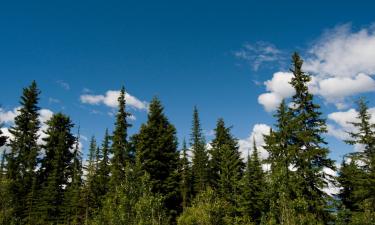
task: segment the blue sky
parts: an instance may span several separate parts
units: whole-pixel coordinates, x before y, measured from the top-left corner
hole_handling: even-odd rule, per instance
[[[359,96],[367,96],[371,107],[375,105],[375,82],[373,78],[375,73],[375,63],[368,59],[374,56],[375,42],[373,12],[375,4],[368,1],[315,1],[306,2],[276,1],[45,1],[24,1],[2,2],[0,9],[0,53],[1,109],[0,113],[8,126],[12,124],[11,118],[23,88],[35,79],[42,90],[40,106],[53,112],[61,111],[71,116],[74,122],[80,125],[82,135],[89,137],[93,134],[101,140],[105,128],[113,129],[115,109],[105,102],[108,90],[117,90],[124,84],[129,94],[143,102],[147,102],[157,95],[164,105],[166,114],[177,128],[180,141],[190,133],[192,109],[194,105],[198,106],[203,126],[208,140],[212,138],[212,131],[218,118],[223,117],[228,125],[233,125],[233,134],[240,139],[243,150],[248,147],[251,134],[260,137],[259,132],[264,131],[266,126],[274,123],[272,108],[280,99],[289,97],[291,93],[285,84],[288,74],[284,73],[274,76],[278,72],[288,72],[290,54],[297,50],[309,62],[306,68],[318,79],[312,88],[330,125],[330,132],[327,138],[330,144],[332,158],[339,160],[343,154],[354,149],[342,143],[344,129],[352,129],[343,122],[353,117],[353,100]],[[131,111],[136,118],[129,132],[133,134],[146,119],[146,110],[132,107]],[[81,100],[83,95],[95,98],[90,102]]]

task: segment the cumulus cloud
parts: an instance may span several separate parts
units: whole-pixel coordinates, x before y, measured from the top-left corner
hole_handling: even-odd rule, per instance
[[[105,95],[95,95],[85,94],[80,96],[80,99],[82,103],[84,103],[94,105],[104,104],[105,105],[114,108],[118,106],[118,101],[117,101],[120,94],[120,91],[114,90],[110,90],[105,93]],[[126,92],[125,97],[126,101],[128,105],[137,109],[142,110],[147,110],[148,105],[147,102],[139,100],[139,99],[127,93]]]
[[[317,40],[308,51],[309,54],[305,58],[303,69],[312,74],[312,80],[309,84],[309,89],[312,93],[321,97],[328,103],[332,103],[340,110],[349,106],[346,102],[347,97],[353,96],[358,94],[375,91],[375,80],[371,77],[375,75],[375,35],[375,26],[362,29],[356,32],[352,30],[350,25],[344,25],[328,31]],[[293,74],[284,72],[278,72],[273,74],[272,78],[264,83],[268,91],[258,97],[258,102],[263,105],[266,111],[274,111],[284,98],[292,97],[292,88],[289,82]]]
[[[284,59],[285,58],[283,52],[274,46],[273,44],[261,41],[259,42],[254,43],[256,44],[244,44],[242,48],[238,51],[234,52],[235,57],[246,61],[251,65],[253,70],[256,71],[264,64],[267,63],[275,63],[275,62],[280,64]]]
[[[375,74],[375,61],[373,60],[375,57],[375,26],[371,26],[367,28],[364,28],[354,33],[350,24],[345,24],[328,31],[320,38],[316,42],[309,52],[311,56],[306,61],[304,67],[307,71],[318,74],[322,76],[349,77],[353,77],[360,73],[371,74]]]
[[[350,138],[347,132],[352,132],[356,131],[356,128],[350,123],[355,122],[359,122],[358,118],[357,120],[358,112],[354,109],[350,109],[346,111],[333,112],[333,113],[328,114],[328,124],[327,126],[328,130],[328,134],[342,140],[346,140]],[[369,112],[371,116],[371,120],[370,121],[375,124],[375,107],[371,108],[369,108]],[[360,149],[360,146],[355,146],[357,150]]]
[[[255,124],[253,128],[251,133],[248,138],[239,140],[239,149],[241,153],[241,155],[243,159],[247,159],[247,155],[253,151],[253,143],[255,139],[255,141],[258,151],[259,154],[262,159],[266,159],[268,157],[268,153],[263,147],[265,144],[264,137],[262,136],[267,135],[271,132],[270,131],[271,127],[265,124]]]
[[[369,76],[365,74],[361,73],[353,77],[332,77],[325,79],[323,79],[318,82],[317,93],[329,102],[333,102],[333,103],[337,102],[342,104],[342,102],[346,97],[354,95],[360,93],[375,91],[375,81]]]
[[[10,124],[14,122],[14,118],[19,114],[18,110],[21,108],[17,107],[12,110],[8,111],[6,111],[2,108],[0,108],[0,123],[5,123]]]
[[[284,98],[287,98],[292,96],[295,92],[293,87],[291,86],[290,82],[292,78],[293,74],[288,72],[276,72],[278,73],[274,73],[272,79],[264,82],[265,85],[268,92],[260,95],[258,98],[258,102],[262,105],[263,105],[266,111],[271,111],[275,110]]]

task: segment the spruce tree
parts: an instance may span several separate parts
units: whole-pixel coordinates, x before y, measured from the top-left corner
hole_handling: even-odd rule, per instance
[[[269,210],[266,217],[268,222],[271,224],[289,225],[298,224],[295,220],[296,219],[294,202],[296,198],[296,183],[295,172],[290,170],[292,163],[293,154],[292,137],[292,127],[289,122],[292,118],[292,114],[286,105],[286,101],[282,101],[277,110],[275,115],[277,122],[275,126],[275,130],[271,129],[270,134],[264,136],[265,143],[264,148],[268,151],[269,155],[268,159],[266,161],[270,166],[271,169],[269,177],[269,186],[266,198],[268,198],[270,203]]]
[[[86,222],[90,216],[93,214],[95,210],[97,210],[100,204],[99,201],[97,193],[98,189],[98,185],[97,184],[98,180],[97,175],[97,171],[98,165],[97,167],[98,159],[97,161],[98,153],[98,148],[95,137],[93,136],[91,137],[88,156],[87,165],[85,169],[86,171],[85,188],[85,192],[86,218]]]
[[[170,210],[171,215],[175,216],[179,210],[180,202],[178,173],[178,168],[179,154],[177,150],[177,144],[176,129],[168,120],[163,111],[163,108],[160,101],[156,97],[150,102],[149,108],[148,119],[146,123],[141,126],[139,133],[133,137],[134,144],[136,151],[142,170],[149,174],[153,192],[164,195],[166,207]]]
[[[115,189],[117,185],[121,184],[121,182],[124,178],[124,169],[126,164],[131,162],[132,157],[132,153],[130,151],[129,144],[127,140],[128,133],[127,129],[131,126],[128,122],[128,118],[131,114],[126,111],[126,101],[125,97],[126,93],[124,87],[122,87],[118,101],[118,111],[116,116],[115,129],[113,133],[112,140],[111,153],[114,155],[111,159],[111,187]]]
[[[205,144],[205,139],[203,135],[201,126],[197,107],[194,107],[193,116],[191,139],[190,143],[192,151],[193,156],[192,163],[193,187],[193,194],[196,194],[202,191],[204,191],[209,184],[208,155],[207,150]]]
[[[217,121],[217,125],[215,129],[215,137],[211,143],[212,147],[211,152],[210,150],[211,155],[210,166],[210,178],[212,187],[217,187],[223,197],[229,202],[235,204],[236,195],[238,194],[238,185],[241,178],[243,167],[244,169],[244,164],[241,158],[237,141],[230,132],[230,127],[226,127],[223,119],[221,118]]]
[[[65,224],[70,224],[75,225],[82,224],[83,218],[84,209],[82,188],[83,184],[82,175],[83,177],[82,164],[82,158],[79,144],[80,136],[78,129],[78,134],[75,142],[75,146],[73,152],[73,160],[71,170],[71,181],[66,188],[63,205],[63,215],[65,219]]]
[[[349,158],[352,162],[347,166],[342,168],[339,180],[343,188],[341,192],[341,198],[346,208],[351,210],[352,216],[352,222],[356,221],[359,223],[375,223],[375,124],[371,123],[371,116],[368,110],[367,102],[362,98],[357,102],[358,108],[358,117],[357,115],[358,122],[350,122],[357,130],[350,132],[349,131],[350,139],[345,142],[352,145],[358,144],[363,147],[363,151],[350,154]],[[348,175],[351,178],[348,180]]]
[[[36,184],[35,180],[36,174],[37,160],[39,149],[37,142],[39,136],[38,133],[40,127],[40,123],[38,119],[39,115],[39,109],[38,104],[40,92],[35,81],[33,81],[29,87],[23,89],[23,93],[21,97],[19,113],[15,118],[15,124],[9,130],[13,137],[10,141],[10,152],[7,156],[7,177],[11,180],[10,190],[14,212],[14,220],[16,221],[24,218],[26,213],[33,209],[28,208],[32,205],[28,203],[29,199],[32,199],[36,196],[29,196],[30,190],[34,189],[31,185]]]
[[[311,79],[310,75],[302,71],[302,67],[303,61],[297,53],[292,55],[293,67],[291,70],[294,73],[290,84],[295,88],[295,93],[292,99],[290,110],[292,114],[292,118],[289,122],[292,126],[291,130],[292,134],[292,148],[293,156],[292,163],[295,167],[298,178],[298,188],[297,193],[300,199],[301,205],[300,209],[301,213],[309,213],[319,221],[327,224],[330,220],[330,215],[327,209],[327,205],[328,197],[322,189],[328,186],[327,179],[331,176],[324,171],[324,168],[335,169],[333,161],[328,158],[329,149],[325,146],[327,144],[322,136],[327,130],[325,120],[321,118],[320,106],[314,103],[313,96],[308,89],[308,83]]]
[[[72,150],[76,140],[70,129],[74,126],[69,117],[61,113],[58,113],[53,115],[51,119],[45,123],[49,126],[48,127],[44,140],[45,144],[42,146],[45,152],[45,156],[42,161],[40,171],[41,175],[42,187],[39,194],[40,198],[38,204],[39,220],[45,223],[50,223],[55,224],[64,221],[64,208],[63,206],[66,188],[70,185],[71,174],[73,163],[73,154]]]
[[[102,159],[99,161],[97,173],[97,196],[100,205],[103,200],[103,198],[107,193],[109,189],[109,184],[110,176],[109,178],[110,173],[109,156],[110,137],[108,133],[108,130],[106,128],[104,139],[101,148],[102,155]]]
[[[247,162],[245,171],[243,177],[241,181],[241,192],[240,196],[239,205],[240,211],[245,220],[249,220],[259,224],[261,220],[262,215],[266,210],[265,197],[266,197],[264,193],[266,185],[264,172],[263,172],[261,160],[259,159],[258,152],[256,144],[254,139],[252,155],[248,154]]]
[[[191,199],[192,189],[191,180],[192,182],[191,171],[191,166],[188,158],[187,151],[188,151],[185,139],[184,138],[182,149],[182,155],[180,161],[180,175],[181,177],[180,182],[180,186],[182,202],[182,208],[185,209],[189,206]]]

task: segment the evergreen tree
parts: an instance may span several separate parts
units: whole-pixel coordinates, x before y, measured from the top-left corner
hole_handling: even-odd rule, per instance
[[[357,152],[350,155],[351,163],[342,168],[341,171],[339,180],[343,188],[340,196],[346,209],[349,209],[352,215],[351,220],[352,224],[368,224],[375,223],[375,124],[371,123],[371,116],[368,110],[367,102],[363,99],[361,99],[357,102],[358,106],[358,114],[357,118],[358,122],[350,122],[356,129],[355,131],[349,132],[350,140],[345,141],[352,145],[358,144],[362,146],[364,150],[361,152]]]
[[[182,157],[180,160],[180,172],[181,176],[180,183],[181,196],[182,200],[182,209],[186,209],[190,203],[192,190],[191,181],[192,177],[191,176],[191,166],[188,158],[187,151],[188,151],[185,139],[184,139],[183,143],[182,152]]]
[[[176,129],[168,120],[164,114],[162,105],[157,98],[153,98],[149,106],[149,111],[147,123],[142,125],[138,134],[133,137],[133,140],[136,151],[142,170],[149,174],[153,192],[164,195],[166,207],[170,210],[171,215],[175,216],[179,210],[180,202],[179,193],[178,168],[179,154],[177,150],[177,144]]]
[[[111,187],[115,189],[117,185],[121,184],[121,182],[124,178],[124,171],[125,165],[131,161],[132,155],[130,151],[129,144],[127,140],[127,134],[128,136],[127,130],[130,125],[127,120],[130,115],[126,110],[126,101],[125,97],[126,93],[124,87],[122,87],[118,101],[118,111],[116,116],[115,129],[113,133],[112,139],[112,143],[111,152],[114,155],[111,159]]]
[[[82,188],[83,184],[82,175],[83,175],[82,168],[82,158],[79,144],[80,135],[78,130],[78,134],[75,142],[75,146],[73,152],[73,158],[71,176],[71,181],[66,188],[64,199],[64,212],[63,212],[65,219],[65,224],[70,224],[75,225],[82,224],[84,211],[83,210],[84,207],[83,202],[83,197]]]
[[[193,193],[196,194],[200,192],[205,190],[208,185],[209,180],[208,159],[208,155],[205,144],[205,140],[203,135],[201,126],[199,118],[198,109],[194,106],[193,116],[193,120],[191,137],[191,141],[190,145],[191,145],[193,157],[192,162],[193,187]]]
[[[265,143],[264,148],[268,151],[269,155],[267,162],[271,167],[271,172],[269,178],[269,189],[266,197],[269,199],[270,205],[270,209],[267,213],[267,220],[274,222],[270,224],[278,224],[287,225],[298,224],[294,221],[295,217],[294,208],[295,206],[293,202],[296,198],[295,189],[296,191],[296,183],[294,171],[292,171],[288,168],[292,165],[293,152],[292,139],[292,127],[289,122],[292,120],[292,113],[287,107],[285,101],[282,101],[275,115],[277,121],[275,130],[271,130],[269,135],[264,136]]]
[[[54,224],[64,221],[63,215],[64,209],[63,207],[65,191],[65,187],[69,187],[70,183],[72,167],[73,155],[72,150],[76,139],[71,132],[71,128],[74,126],[69,117],[61,113],[58,113],[53,115],[51,119],[45,123],[49,126],[48,127],[44,140],[45,144],[42,146],[45,151],[45,156],[42,161],[41,167],[41,171],[42,188],[39,195],[40,199],[38,203],[38,210],[40,223],[50,223]]]
[[[10,181],[10,192],[15,215],[13,215],[15,221],[23,219],[24,215],[31,210],[27,200],[36,196],[29,196],[29,192],[33,189],[32,185],[36,184],[34,180],[36,176],[35,170],[37,166],[37,158],[39,150],[37,142],[39,135],[37,133],[40,127],[40,123],[38,119],[39,114],[38,111],[39,109],[38,104],[40,92],[35,81],[28,87],[23,89],[23,93],[20,102],[19,115],[15,117],[14,124],[9,130],[13,137],[10,141],[10,152],[7,156],[7,176]]]
[[[86,214],[86,221],[89,221],[88,220],[95,211],[97,211],[100,205],[100,197],[98,194],[99,189],[98,184],[98,167],[99,159],[98,161],[99,153],[99,152],[95,137],[94,136],[91,138],[88,156],[87,167],[85,168],[86,172],[85,190]]]
[[[322,188],[327,187],[327,178],[331,177],[329,174],[325,173],[323,169],[327,168],[335,170],[333,161],[328,158],[329,151],[322,135],[327,132],[325,120],[321,118],[320,106],[313,102],[313,95],[308,90],[308,83],[311,79],[310,75],[302,71],[302,67],[303,61],[296,52],[292,57],[293,61],[293,76],[290,84],[295,88],[295,93],[292,99],[292,108],[290,108],[292,115],[290,122],[292,134],[292,146],[291,150],[293,155],[293,159],[292,163],[295,167],[298,178],[298,188],[297,193],[300,199],[300,209],[301,213],[311,213],[317,220],[325,223],[329,223],[330,217],[327,207],[327,203],[328,197]]]
[[[99,201],[100,206],[103,199],[103,198],[107,193],[109,189],[109,184],[110,176],[109,178],[110,173],[109,156],[110,137],[108,133],[108,130],[106,128],[104,139],[101,148],[102,155],[102,159],[99,161],[97,173],[97,197]]]
[[[235,204],[238,192],[238,186],[242,175],[242,171],[244,167],[244,164],[241,158],[237,141],[230,133],[230,127],[225,127],[224,120],[220,118],[217,122],[217,125],[215,129],[215,137],[212,142],[211,158],[210,163],[210,175],[212,186],[218,188],[222,196],[229,202]]]
[[[254,139],[252,156],[248,155],[247,163],[245,172],[241,182],[241,192],[239,204],[241,213],[242,213],[243,217],[258,224],[261,222],[262,213],[266,211],[265,202],[265,197],[264,193],[266,185],[265,180],[265,175],[263,171],[261,161],[258,156],[258,151]]]

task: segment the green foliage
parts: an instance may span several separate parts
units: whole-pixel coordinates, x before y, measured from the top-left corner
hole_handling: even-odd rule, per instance
[[[47,136],[43,139],[45,143],[42,148],[45,150],[45,157],[42,162],[41,169],[41,189],[39,194],[40,198],[37,207],[38,218],[46,223],[58,223],[64,220],[63,215],[64,209],[63,205],[65,197],[65,187],[68,187],[70,184],[69,180],[72,179],[71,173],[73,165],[72,163],[74,154],[71,151],[76,140],[70,131],[73,126],[70,118],[61,113],[58,113],[53,115],[51,119],[47,122],[48,128],[46,132]]]
[[[178,174],[177,175],[178,169],[179,154],[177,150],[177,144],[176,129],[168,120],[164,114],[162,104],[157,98],[153,98],[149,106],[149,110],[147,123],[142,125],[138,134],[134,135],[133,140],[137,155],[137,159],[142,170],[149,174],[153,192],[160,194],[165,197],[165,205],[170,211],[171,215],[176,215],[179,210],[180,204],[180,200]]]
[[[182,152],[182,157],[180,160],[180,177],[181,175],[180,183],[180,187],[182,202],[182,208],[185,209],[190,204],[192,192],[192,181],[191,166],[188,157],[187,152],[188,150],[186,145],[186,141],[184,139],[183,143]]]
[[[137,167],[131,168],[128,165],[125,169],[125,174],[124,179],[121,185],[117,186],[113,192],[108,193],[103,203],[103,206],[92,222],[92,224],[103,225],[121,225],[125,224],[130,225],[160,225],[169,224],[163,206],[163,198],[159,195],[152,193],[148,175],[141,172]]]
[[[110,172],[109,157],[109,153],[110,137],[108,133],[108,129],[107,131],[106,129],[104,139],[101,148],[102,158],[98,163],[97,176],[96,174],[97,180],[97,187],[96,194],[99,201],[100,207],[104,196],[108,193],[109,189]]]
[[[246,169],[243,177],[241,183],[241,192],[239,205],[240,207],[240,211],[245,218],[249,218],[257,224],[259,224],[261,220],[262,216],[262,212],[266,212],[266,205],[265,190],[266,184],[265,179],[265,175],[262,168],[262,163],[258,157],[258,153],[256,145],[254,140],[254,145],[253,149],[252,156],[248,156]]]
[[[194,194],[197,194],[205,190],[209,183],[208,157],[208,155],[205,144],[205,140],[203,135],[201,126],[199,118],[198,109],[194,106],[193,117],[193,122],[192,127],[191,140],[190,144],[192,149],[193,156],[192,163],[193,187]]]
[[[364,151],[350,154],[343,162],[338,179],[342,188],[339,196],[342,201],[342,211],[346,210],[348,213],[341,213],[346,217],[342,219],[349,224],[368,224],[375,223],[375,158],[375,124],[371,124],[371,116],[368,111],[368,107],[366,102],[363,98],[357,102],[358,106],[358,114],[357,118],[358,122],[354,122],[350,123],[357,129],[353,132],[349,132],[350,138],[347,143],[352,145],[359,144],[364,148]]]
[[[19,115],[15,116],[14,125],[9,130],[13,137],[13,138],[9,140],[10,153],[6,156],[7,163],[7,167],[6,169],[10,184],[10,196],[14,210],[14,214],[13,217],[15,221],[21,220],[28,211],[32,210],[28,201],[30,193],[29,192],[33,189],[32,185],[36,184],[34,180],[36,176],[35,170],[37,165],[37,158],[39,151],[39,146],[37,145],[38,135],[38,131],[40,127],[40,123],[38,119],[39,114],[38,111],[39,109],[38,104],[40,92],[35,81],[28,87],[23,89],[23,93],[21,97],[20,104]]]
[[[217,121],[217,125],[215,129],[215,137],[211,143],[212,147],[211,152],[210,150],[211,155],[210,166],[210,176],[211,186],[216,188],[220,191],[221,195],[227,199],[230,202],[234,204],[238,193],[238,186],[242,175],[242,171],[244,167],[244,163],[240,156],[239,148],[236,139],[231,135],[229,127],[225,127],[224,119],[220,119]]]
[[[227,212],[229,203],[224,200],[217,195],[210,187],[207,190],[200,193],[194,200],[191,207],[186,208],[178,219],[178,225],[222,225],[231,224],[228,221],[231,213]]]
[[[126,93],[124,87],[122,87],[118,101],[118,111],[116,117],[115,128],[113,133],[112,140],[111,152],[113,156],[111,159],[111,173],[112,175],[110,180],[112,188],[120,184],[124,176],[124,169],[127,163],[130,163],[132,156],[127,139],[128,134],[127,129],[131,126],[128,122],[128,118],[131,114],[126,111],[126,102],[125,97]]]
[[[289,109],[292,114],[291,120],[289,121],[291,128],[292,134],[290,150],[292,153],[292,164],[296,169],[297,182],[296,191],[297,196],[307,205],[301,208],[301,213],[310,213],[320,220],[328,222],[330,219],[327,209],[328,196],[321,190],[327,186],[327,180],[331,177],[323,169],[327,168],[335,170],[333,162],[328,156],[329,151],[322,135],[327,132],[325,120],[321,118],[320,106],[313,102],[313,95],[309,93],[307,84],[311,79],[310,75],[305,73],[301,70],[303,61],[296,52],[292,57],[293,61],[293,75],[291,83],[296,92],[292,99],[291,103],[293,107]]]

